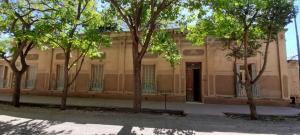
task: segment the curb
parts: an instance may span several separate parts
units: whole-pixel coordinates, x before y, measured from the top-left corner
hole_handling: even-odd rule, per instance
[[[131,113],[135,113],[133,109],[132,108],[124,107],[113,107],[115,106],[110,107],[106,107],[90,106],[69,105],[68,105],[67,104],[66,109],[72,110],[76,110],[93,111],[103,111],[116,112]],[[166,109],[168,110],[162,109],[158,109],[142,108],[142,109],[141,113],[152,114],[166,114],[180,116],[186,116],[186,113],[182,110],[174,110]],[[60,109],[60,105],[56,104],[35,103],[34,103],[33,103],[24,102],[20,103],[20,106],[32,107],[47,108],[53,108]],[[11,102],[7,101],[0,101],[0,104],[11,105]]]

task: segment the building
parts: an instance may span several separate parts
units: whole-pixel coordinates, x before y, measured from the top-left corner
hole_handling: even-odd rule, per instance
[[[300,98],[299,77],[299,71],[298,60],[289,60],[287,61],[288,63],[288,69],[289,81],[288,79],[290,93],[290,97],[293,98],[298,99]]]
[[[237,61],[237,65],[234,65],[233,60],[225,56],[227,52],[223,47],[224,41],[213,38],[207,38],[206,43],[201,46],[196,46],[187,40],[183,33],[173,31],[173,37],[182,55],[182,59],[179,65],[176,65],[175,69],[171,68],[170,64],[161,57],[153,54],[146,54],[142,62],[142,80],[144,100],[163,100],[166,94],[168,101],[177,101],[186,102],[191,101],[195,102],[229,104],[247,104],[246,96],[244,88],[236,83],[234,78],[233,67],[236,66],[239,73],[244,73],[243,61]],[[124,32],[122,33],[111,33],[112,45],[108,48],[103,48],[105,55],[104,60],[92,60],[87,58],[77,79],[69,91],[70,96],[123,99],[130,99],[133,95],[133,76],[132,65],[131,41],[129,33]],[[290,89],[294,88],[295,83],[289,83],[289,73],[286,54],[284,33],[279,33],[279,38],[278,47],[274,41],[270,46],[268,61],[266,70],[254,89],[254,94],[258,104],[271,105],[285,105],[289,104],[291,94]],[[23,78],[23,94],[58,96],[62,94],[63,80],[63,66],[64,56],[59,48],[46,51],[34,50],[30,52],[27,58],[27,62],[30,66]],[[0,69],[0,93],[11,93],[13,74],[2,59]],[[255,76],[263,63],[263,55],[259,55],[249,59],[249,67],[252,76]],[[243,80],[245,76],[241,75],[239,77]],[[75,51],[72,56],[78,55]],[[74,76],[74,70],[71,75]]]

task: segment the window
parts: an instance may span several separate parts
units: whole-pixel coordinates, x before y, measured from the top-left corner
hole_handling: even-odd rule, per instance
[[[33,89],[35,86],[36,78],[37,66],[31,65],[30,65],[25,74],[25,88],[28,89]]]
[[[103,65],[97,64],[92,64],[91,67],[91,77],[90,86],[90,90],[97,91],[103,90]]]
[[[63,90],[64,84],[64,65],[57,65],[56,78],[56,89],[59,90]]]
[[[143,65],[142,79],[142,83],[143,93],[154,93],[155,89],[155,65]]]
[[[241,82],[245,82],[246,75],[245,72],[245,67],[241,65],[236,65],[236,73],[238,73],[238,75],[236,77],[236,96],[239,97],[243,97],[247,96],[246,90],[244,84],[243,86]],[[252,79],[256,77],[257,76],[256,69],[256,65],[254,64],[249,64],[247,68],[248,68],[250,76]],[[258,97],[259,95],[259,88],[258,84],[253,84],[255,85],[252,85],[251,89],[254,97]]]
[[[241,97],[245,97],[246,95],[246,91],[244,85],[241,85],[241,82],[245,82],[245,71],[243,67],[239,65],[240,69],[239,72],[236,73],[239,73],[238,78],[238,80],[237,80],[239,84],[238,87],[239,87],[237,93],[238,96]]]
[[[0,65],[0,88],[7,88],[8,86],[8,67],[3,65]]]

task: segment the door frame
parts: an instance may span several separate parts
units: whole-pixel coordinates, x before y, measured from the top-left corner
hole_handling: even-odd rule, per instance
[[[198,62],[185,62],[185,79],[186,77],[185,82],[185,101],[188,102],[203,102],[203,98],[202,85],[203,84],[202,81],[202,62],[200,61]],[[200,83],[199,87],[198,91],[199,89],[199,101],[195,101],[188,101],[187,96],[187,73],[188,69],[199,69],[199,83]],[[199,64],[199,67],[195,66],[197,67],[190,67],[188,66],[193,64]],[[194,87],[194,71],[192,74],[193,82],[192,87]],[[192,93],[194,93],[194,88],[192,88]],[[194,95],[193,95],[192,99],[193,97],[193,100],[194,100]]]

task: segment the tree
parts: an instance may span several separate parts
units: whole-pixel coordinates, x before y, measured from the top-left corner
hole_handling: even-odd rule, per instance
[[[189,38],[195,42],[199,43],[203,43],[206,36],[211,35],[230,41],[226,44],[230,52],[228,56],[243,60],[243,64],[245,68],[245,82],[241,82],[245,86],[250,110],[250,116],[253,120],[257,119],[256,107],[253,95],[252,88],[258,81],[263,74],[265,70],[268,58],[268,52],[270,43],[276,40],[278,33],[284,30],[284,27],[290,22],[294,15],[293,1],[281,0],[209,0],[202,3],[208,7],[211,11],[210,15],[201,16],[196,26],[197,27],[190,28],[190,33]],[[251,76],[248,68],[248,58],[256,55],[260,53],[264,56],[263,65],[256,76]],[[260,50],[264,43],[265,46],[264,51],[260,52]]]
[[[172,37],[170,32],[169,32],[165,30],[159,30],[153,35],[153,39],[151,43],[150,47],[148,50],[149,52],[158,54],[163,56],[163,57],[166,61],[170,63],[171,67],[175,67],[176,64],[179,64],[181,57],[179,50],[178,51],[177,46]]]
[[[70,87],[76,79],[80,71],[86,56],[93,58],[101,58],[102,54],[103,54],[100,50],[101,46],[108,46],[110,43],[109,36],[106,34],[100,34],[107,31],[106,27],[107,25],[109,30],[114,25],[108,25],[111,20],[108,15],[105,16],[97,11],[96,0],[51,0],[51,2],[48,0],[47,5],[45,1],[45,6],[50,7],[57,10],[48,14],[49,18],[48,23],[53,29],[53,31],[45,36],[44,41],[52,47],[56,48],[57,47],[62,49],[64,54],[64,75],[63,90],[61,104],[61,108],[62,110],[66,109],[66,106],[68,91]],[[74,77],[70,78],[70,70],[75,66],[77,66]],[[71,59],[71,52],[78,52],[78,55],[72,55],[74,58]]]
[[[130,1],[126,0],[107,0],[110,4],[112,8],[118,13],[118,17],[125,23],[129,30],[133,41],[132,44],[132,49],[134,80],[134,98],[133,107],[135,112],[140,112],[141,110],[142,91],[141,82],[141,63],[144,56],[148,49],[153,38],[153,34],[156,33],[156,30],[162,28],[171,21],[175,20],[178,14],[179,8],[178,4],[179,0],[134,0]]]
[[[175,66],[179,63],[181,59],[181,55],[178,49],[177,50],[177,46],[172,37],[170,32],[168,32],[164,30],[161,30],[156,33],[155,34],[152,41],[149,49],[148,50],[149,52],[160,55],[169,63],[172,68],[172,88],[174,91],[175,75]]]
[[[14,75],[14,90],[12,98],[12,103],[15,107],[19,107],[20,99],[21,81],[23,73],[27,70],[28,66],[26,61],[26,57],[31,50],[39,45],[39,40],[49,28],[43,26],[43,20],[44,16],[40,12],[42,11],[47,12],[48,10],[41,8],[36,1],[30,1],[22,0],[16,1],[4,0],[0,0],[0,31],[1,35],[5,35],[7,37],[4,39],[2,39],[0,46],[0,57],[5,60],[12,70]]]

